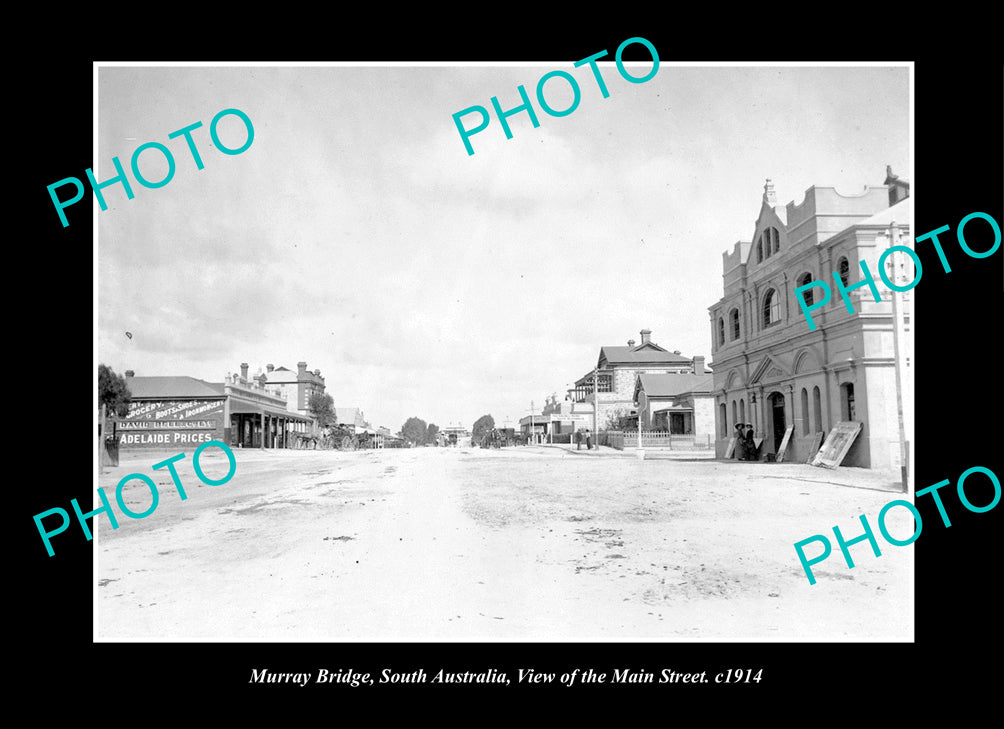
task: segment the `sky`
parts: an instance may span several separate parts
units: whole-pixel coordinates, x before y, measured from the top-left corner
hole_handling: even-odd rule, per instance
[[[798,203],[813,184],[852,194],[884,181],[886,165],[911,180],[909,70],[906,66],[661,66],[646,83],[627,83],[612,62],[598,64],[610,95],[604,99],[588,67],[573,69],[571,61],[517,65],[451,66],[100,66],[97,75],[98,120],[94,170],[98,182],[115,176],[111,158],[118,155],[136,196],[129,200],[120,184],[103,189],[109,209],[99,212],[96,201],[98,360],[122,374],[185,375],[216,383],[248,362],[252,374],[267,365],[319,369],[337,407],[360,407],[371,424],[398,430],[411,415],[439,425],[470,425],[483,413],[513,424],[553,393],[562,399],[567,388],[595,365],[601,345],[624,345],[647,327],[655,344],[712,362],[709,308],[722,297],[722,253],[752,237],[766,178],[772,179],[779,204]],[[451,115],[497,97],[504,111],[520,104],[518,85],[523,84],[540,122],[536,129],[525,112],[508,117],[514,138],[507,140],[494,112],[486,129],[470,137],[475,154],[468,155]],[[534,94],[539,77],[557,68],[570,72],[580,86],[580,105],[563,118],[544,114]],[[176,174],[164,187],[149,189],[135,182],[129,163],[135,149],[148,141],[163,144],[173,153]],[[210,121],[228,107],[243,110],[255,129],[251,146],[239,155],[225,155],[211,142]],[[248,135],[240,119],[228,114],[217,125],[222,145],[238,148]],[[164,155],[151,148],[137,158],[143,177],[156,182],[168,173]],[[553,109],[564,109],[572,100],[569,84],[558,77],[547,82],[544,96]],[[199,171],[183,139],[167,135],[201,120],[192,134],[205,167]],[[652,68],[642,61],[626,70],[639,78]]]

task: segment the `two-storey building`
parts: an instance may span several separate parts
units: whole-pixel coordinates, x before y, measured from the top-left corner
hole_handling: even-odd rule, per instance
[[[892,292],[881,282],[878,259],[897,234],[900,246],[908,241],[912,210],[908,184],[888,171],[885,183],[848,196],[827,187],[810,187],[801,202],[778,206],[773,186],[767,179],[751,242],[739,242],[723,254],[724,296],[710,308],[718,456],[723,456],[736,423],[752,423],[757,437],[763,437],[762,456],[777,452],[788,427],[793,427],[785,459],[804,461],[815,453],[821,438],[839,421],[859,421],[863,427],[843,464],[887,468],[901,465],[892,302]],[[812,312],[815,328],[811,330],[795,296],[794,288],[812,281],[825,281],[833,292],[829,304]],[[835,282],[835,275],[846,288],[862,281],[861,259],[873,276],[882,301],[877,302],[867,284],[847,293],[855,312],[847,311]],[[910,293],[899,294],[906,334],[910,328]],[[822,300],[823,289],[815,287],[807,291],[807,304]],[[899,253],[888,260],[906,260]]]
[[[641,341],[628,340],[627,346],[615,345],[601,347],[596,367],[595,402],[597,427],[601,430],[607,428],[617,417],[629,417],[636,413],[635,392],[638,376],[644,374],[705,374],[704,356],[689,358],[681,355],[680,351],[668,351],[651,340],[651,330],[644,329],[640,331]],[[594,372],[590,371],[577,380],[571,393],[573,402],[593,404],[594,396]],[[584,427],[593,428],[591,423]],[[575,412],[583,412],[578,407]]]
[[[266,372],[258,377],[267,389],[285,400],[287,409],[305,416],[309,415],[309,404],[311,396],[315,394],[323,394],[325,390],[325,382],[318,368],[313,371],[307,370],[307,363],[303,361],[297,363],[297,369],[295,373],[282,366],[276,368],[271,364],[266,365]],[[247,363],[242,363],[242,372],[246,378]]]

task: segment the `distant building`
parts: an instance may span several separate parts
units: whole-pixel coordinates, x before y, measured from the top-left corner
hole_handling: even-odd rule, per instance
[[[521,417],[519,421],[520,431],[528,443],[546,443],[551,432],[560,433],[561,422],[558,415],[551,413],[541,414],[533,414]]]
[[[275,368],[272,364],[266,365],[266,371],[256,377],[265,388],[281,397],[286,401],[288,410],[304,415],[309,415],[309,405],[310,397],[316,393],[321,394],[325,393],[325,382],[318,368],[312,372],[307,369],[307,363],[302,361],[297,363],[297,369],[295,373],[284,367]],[[247,378],[247,363],[242,363],[242,377]]]
[[[470,441],[472,434],[469,430],[462,425],[457,424],[455,425],[449,425],[440,429],[439,434],[444,440],[444,445],[470,445]]]
[[[709,309],[712,332],[718,456],[723,455],[736,423],[752,423],[757,437],[764,437],[761,454],[776,453],[788,427],[793,428],[786,459],[804,461],[813,455],[820,438],[841,421],[862,422],[862,430],[844,460],[844,465],[887,467],[900,465],[891,291],[883,285],[877,266],[880,253],[890,246],[890,226],[894,221],[901,243],[909,243],[912,208],[908,184],[887,170],[886,183],[846,196],[829,187],[809,187],[802,202],[778,206],[772,182],[767,179],[751,242],[739,242],[723,254],[724,296]],[[811,331],[794,294],[794,288],[816,280],[825,281],[833,291],[830,303],[811,312],[817,329]],[[861,259],[873,275],[882,300],[877,303],[866,285],[848,293],[855,313],[849,313],[834,282],[834,273],[846,287],[862,281]],[[900,295],[907,325],[910,329],[910,292]],[[821,296],[820,287],[808,290],[809,295]]]
[[[365,420],[362,409],[355,407],[334,407],[338,425],[347,427],[355,432],[360,432],[365,429],[369,428],[369,423]]]
[[[680,351],[669,351],[651,341],[651,330],[644,329],[640,331],[641,341],[628,340],[627,346],[617,345],[601,347],[597,363],[597,410],[596,417],[597,429],[604,430],[610,417],[635,415],[635,389],[638,375],[693,374],[711,374],[705,368],[703,355],[690,358],[681,355]],[[594,395],[593,372],[590,371],[577,380],[571,394],[573,403],[587,403],[587,408],[572,408],[575,413],[588,415],[588,422],[576,425],[575,429],[593,428],[591,411]]]

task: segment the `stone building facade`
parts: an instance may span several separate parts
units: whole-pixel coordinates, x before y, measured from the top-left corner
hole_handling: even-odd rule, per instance
[[[611,417],[620,414],[628,417],[636,412],[635,399],[635,388],[638,376],[644,374],[702,374],[706,373],[703,356],[687,358],[678,351],[668,351],[651,340],[651,330],[643,329],[640,333],[641,341],[628,340],[627,346],[602,346],[597,360],[596,409],[596,420],[598,429],[605,429]],[[594,395],[593,372],[590,371],[577,380],[570,394],[573,402],[593,405]],[[583,408],[576,408],[576,412],[584,412]],[[591,415],[587,427],[592,427]]]
[[[761,457],[776,453],[787,427],[794,426],[785,459],[803,462],[814,454],[820,440],[838,421],[862,422],[862,430],[842,465],[889,468],[901,465],[892,292],[883,284],[878,267],[879,257],[898,234],[898,245],[908,244],[912,207],[908,184],[887,170],[886,183],[849,196],[827,187],[810,187],[801,202],[778,206],[771,180],[767,180],[751,243],[740,241],[723,254],[724,296],[710,308],[718,457],[723,456],[736,423],[753,423],[755,435],[763,438]],[[811,281],[825,281],[833,293],[830,302],[811,312],[816,329],[811,331],[793,290]],[[845,288],[863,282],[862,259],[872,274],[881,300],[877,303],[868,284],[847,293],[855,312],[848,312],[836,283],[837,276]],[[899,335],[905,340],[910,328],[910,293],[905,292],[897,300],[905,324]],[[905,272],[910,258],[898,252],[886,261]],[[808,305],[825,295],[822,287],[809,289]],[[903,371],[903,397],[910,399],[908,366]],[[907,416],[907,441],[913,427]]]

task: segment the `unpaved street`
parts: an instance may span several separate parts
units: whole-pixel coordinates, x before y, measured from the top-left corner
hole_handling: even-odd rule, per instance
[[[326,451],[236,451],[237,472],[226,485],[206,486],[193,475],[190,452],[178,469],[189,498],[181,502],[166,470],[153,471],[150,466],[171,454],[130,454],[98,481],[112,498],[119,478],[139,471],[152,476],[162,494],[157,511],[140,521],[121,516],[117,531],[99,516],[97,586],[98,640],[516,640],[539,641],[638,640],[911,640],[913,636],[912,547],[892,547],[880,539],[880,559],[864,541],[850,548],[857,567],[848,569],[832,536],[837,523],[848,539],[860,535],[859,514],[866,513],[878,536],[875,520],[882,506],[897,496],[877,474],[849,469],[834,472],[796,464],[692,462],[583,455],[553,448],[467,449],[422,448],[345,453]],[[826,534],[835,545],[829,559],[815,567],[817,585],[809,586],[792,544],[815,534]],[[136,481],[124,490],[127,506],[141,512],[151,503],[148,489]],[[908,512],[901,508],[889,511],[889,531],[901,539],[913,532]],[[202,465],[212,479],[226,473],[226,458],[210,448]]]

